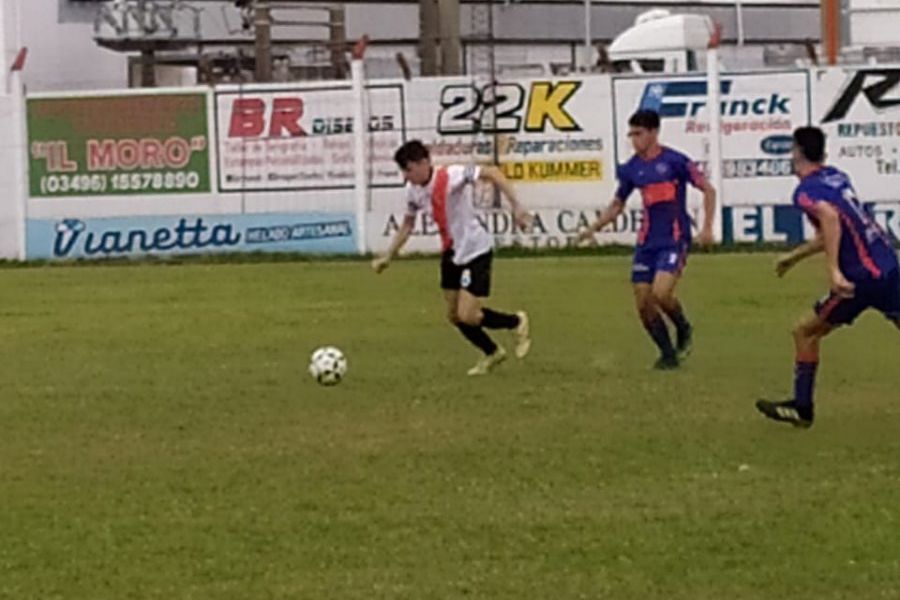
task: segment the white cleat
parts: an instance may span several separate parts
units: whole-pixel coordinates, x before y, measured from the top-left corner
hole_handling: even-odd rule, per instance
[[[483,357],[475,366],[468,370],[467,374],[470,376],[475,376],[486,375],[496,366],[503,362],[506,358],[507,354],[503,347],[498,346],[496,351],[493,354]]]
[[[516,339],[515,355],[519,359],[523,359],[528,353],[531,347],[531,343],[529,321],[527,313],[523,311],[516,312],[519,319],[519,323],[514,332]]]

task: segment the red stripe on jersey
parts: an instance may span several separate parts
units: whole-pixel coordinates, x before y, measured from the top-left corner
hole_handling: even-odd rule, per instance
[[[806,210],[811,209],[815,205],[816,201],[812,200],[807,194],[801,193],[798,197],[798,203],[802,209]]]
[[[678,219],[676,219],[673,224],[673,234],[675,242],[681,240],[681,233],[682,235],[680,224]]]
[[[850,232],[860,260],[865,268],[876,278],[880,278],[882,273],[878,267],[876,266],[869,253],[866,245],[860,237],[852,221],[843,213],[839,211],[841,221],[846,225],[846,229]]]
[[[665,182],[652,183],[644,186],[641,189],[644,206],[647,207],[660,203],[669,202],[673,202],[676,200],[677,182],[667,181]]]
[[[447,200],[449,189],[449,177],[446,168],[438,168],[434,175],[435,180],[432,192],[432,205],[433,217],[438,227],[442,243],[442,251],[450,250],[453,246],[453,241],[449,233],[447,213]]]
[[[800,193],[798,197],[798,204],[807,216],[812,224],[817,230],[820,229],[820,224],[817,217],[811,210],[817,201],[812,199],[804,193]]]
[[[704,175],[693,161],[688,161],[687,168],[691,183],[698,189],[702,189],[706,183],[706,179]]]

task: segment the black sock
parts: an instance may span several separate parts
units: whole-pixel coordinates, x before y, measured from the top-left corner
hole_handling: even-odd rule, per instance
[[[494,311],[488,308],[483,308],[483,318],[481,326],[490,329],[513,329],[519,326],[520,320],[517,315]]]
[[[675,327],[679,337],[682,337],[686,332],[690,330],[691,326],[684,313],[683,308],[680,303],[676,303],[675,309],[665,311]]]
[[[652,321],[644,323],[645,328],[654,342],[659,348],[663,357],[672,357],[676,355],[671,341],[668,329],[664,321],[660,316],[656,316]]]
[[[497,346],[480,326],[474,326],[460,323],[456,326],[464,336],[474,345],[484,352],[485,355],[491,355],[497,350]]]

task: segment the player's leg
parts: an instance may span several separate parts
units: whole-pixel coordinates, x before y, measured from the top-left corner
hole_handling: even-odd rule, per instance
[[[452,262],[452,252],[446,252],[442,255],[441,264],[441,287],[445,298],[447,318],[451,325],[455,326],[467,340],[487,355],[493,354],[497,349],[496,345],[480,326],[472,326],[464,322],[460,309],[460,280],[462,270]]]
[[[657,271],[652,288],[653,297],[660,309],[672,322],[676,330],[676,349],[680,359],[689,355],[691,349],[693,329],[685,314],[682,306],[675,293],[680,277],[678,273],[673,272]]]
[[[686,262],[688,247],[683,244],[677,251],[662,253],[659,258],[653,283],[653,294],[659,308],[672,322],[676,330],[676,348],[680,358],[686,357],[690,352],[692,341],[693,328],[686,316],[682,306],[676,295],[676,288],[683,272]]]
[[[819,349],[821,340],[839,326],[851,324],[870,304],[868,295],[861,286],[857,286],[856,295],[852,298],[843,298],[834,294],[830,294],[816,304],[814,314],[803,319],[792,331],[795,349],[794,388],[793,398],[784,402],[774,402],[763,400],[757,401],[757,409],[771,419],[790,423],[798,427],[811,427],[814,419],[814,394],[815,380],[819,362]]]
[[[882,287],[877,293],[873,303],[874,307],[878,310],[900,331],[900,276],[895,276],[886,281]]]
[[[460,268],[459,285],[460,289],[457,306],[457,313],[462,325],[475,335],[490,342],[490,348],[486,345],[482,349],[486,355],[467,373],[470,375],[484,375],[506,358],[505,350],[492,341],[485,330],[485,320],[492,324],[492,317],[505,323],[508,316],[515,320],[518,326],[518,319],[513,315],[507,315],[483,308],[483,300],[489,296],[492,253],[488,252]]]
[[[651,282],[635,281],[633,285],[635,304],[641,321],[649,335],[660,351],[660,357],[654,366],[659,369],[666,369],[678,367],[677,356],[672,344],[668,329],[653,296]]]
[[[505,350],[492,341],[482,325],[485,315],[485,311],[482,306],[482,299],[465,289],[460,289],[457,307],[457,313],[459,317],[461,331],[468,331],[471,336],[484,340],[484,345],[480,346],[485,355],[477,364],[468,371],[468,375],[483,375],[488,373],[491,369],[505,360],[506,356]]]
[[[473,298],[464,300],[466,306],[471,308],[466,309],[467,315],[472,322],[478,323],[486,329],[503,329],[510,330],[516,335],[516,344],[515,353],[518,358],[524,358],[531,346],[529,321],[527,314],[523,311],[519,311],[515,314],[500,312],[484,306],[484,303],[490,295],[493,255],[491,251],[476,258],[467,265],[462,274],[461,285],[462,290],[471,294]]]
[[[811,423],[813,415],[813,399],[816,373],[818,368],[820,343],[822,339],[834,330],[836,326],[818,314],[813,314],[804,319],[793,329],[792,334],[794,339],[795,351],[794,399],[802,418],[807,418]]]
[[[446,306],[446,316],[449,323],[455,327],[461,323],[458,314],[458,306],[459,290],[442,289]]]

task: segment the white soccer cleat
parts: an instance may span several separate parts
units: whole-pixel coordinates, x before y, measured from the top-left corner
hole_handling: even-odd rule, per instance
[[[496,366],[503,362],[506,358],[507,354],[504,348],[499,345],[493,354],[483,357],[475,366],[468,370],[467,374],[470,376],[475,376],[486,375]]]
[[[516,313],[519,319],[519,323],[514,332],[516,339],[515,355],[518,359],[522,359],[530,352],[531,343],[529,321],[527,313],[522,310]]]

